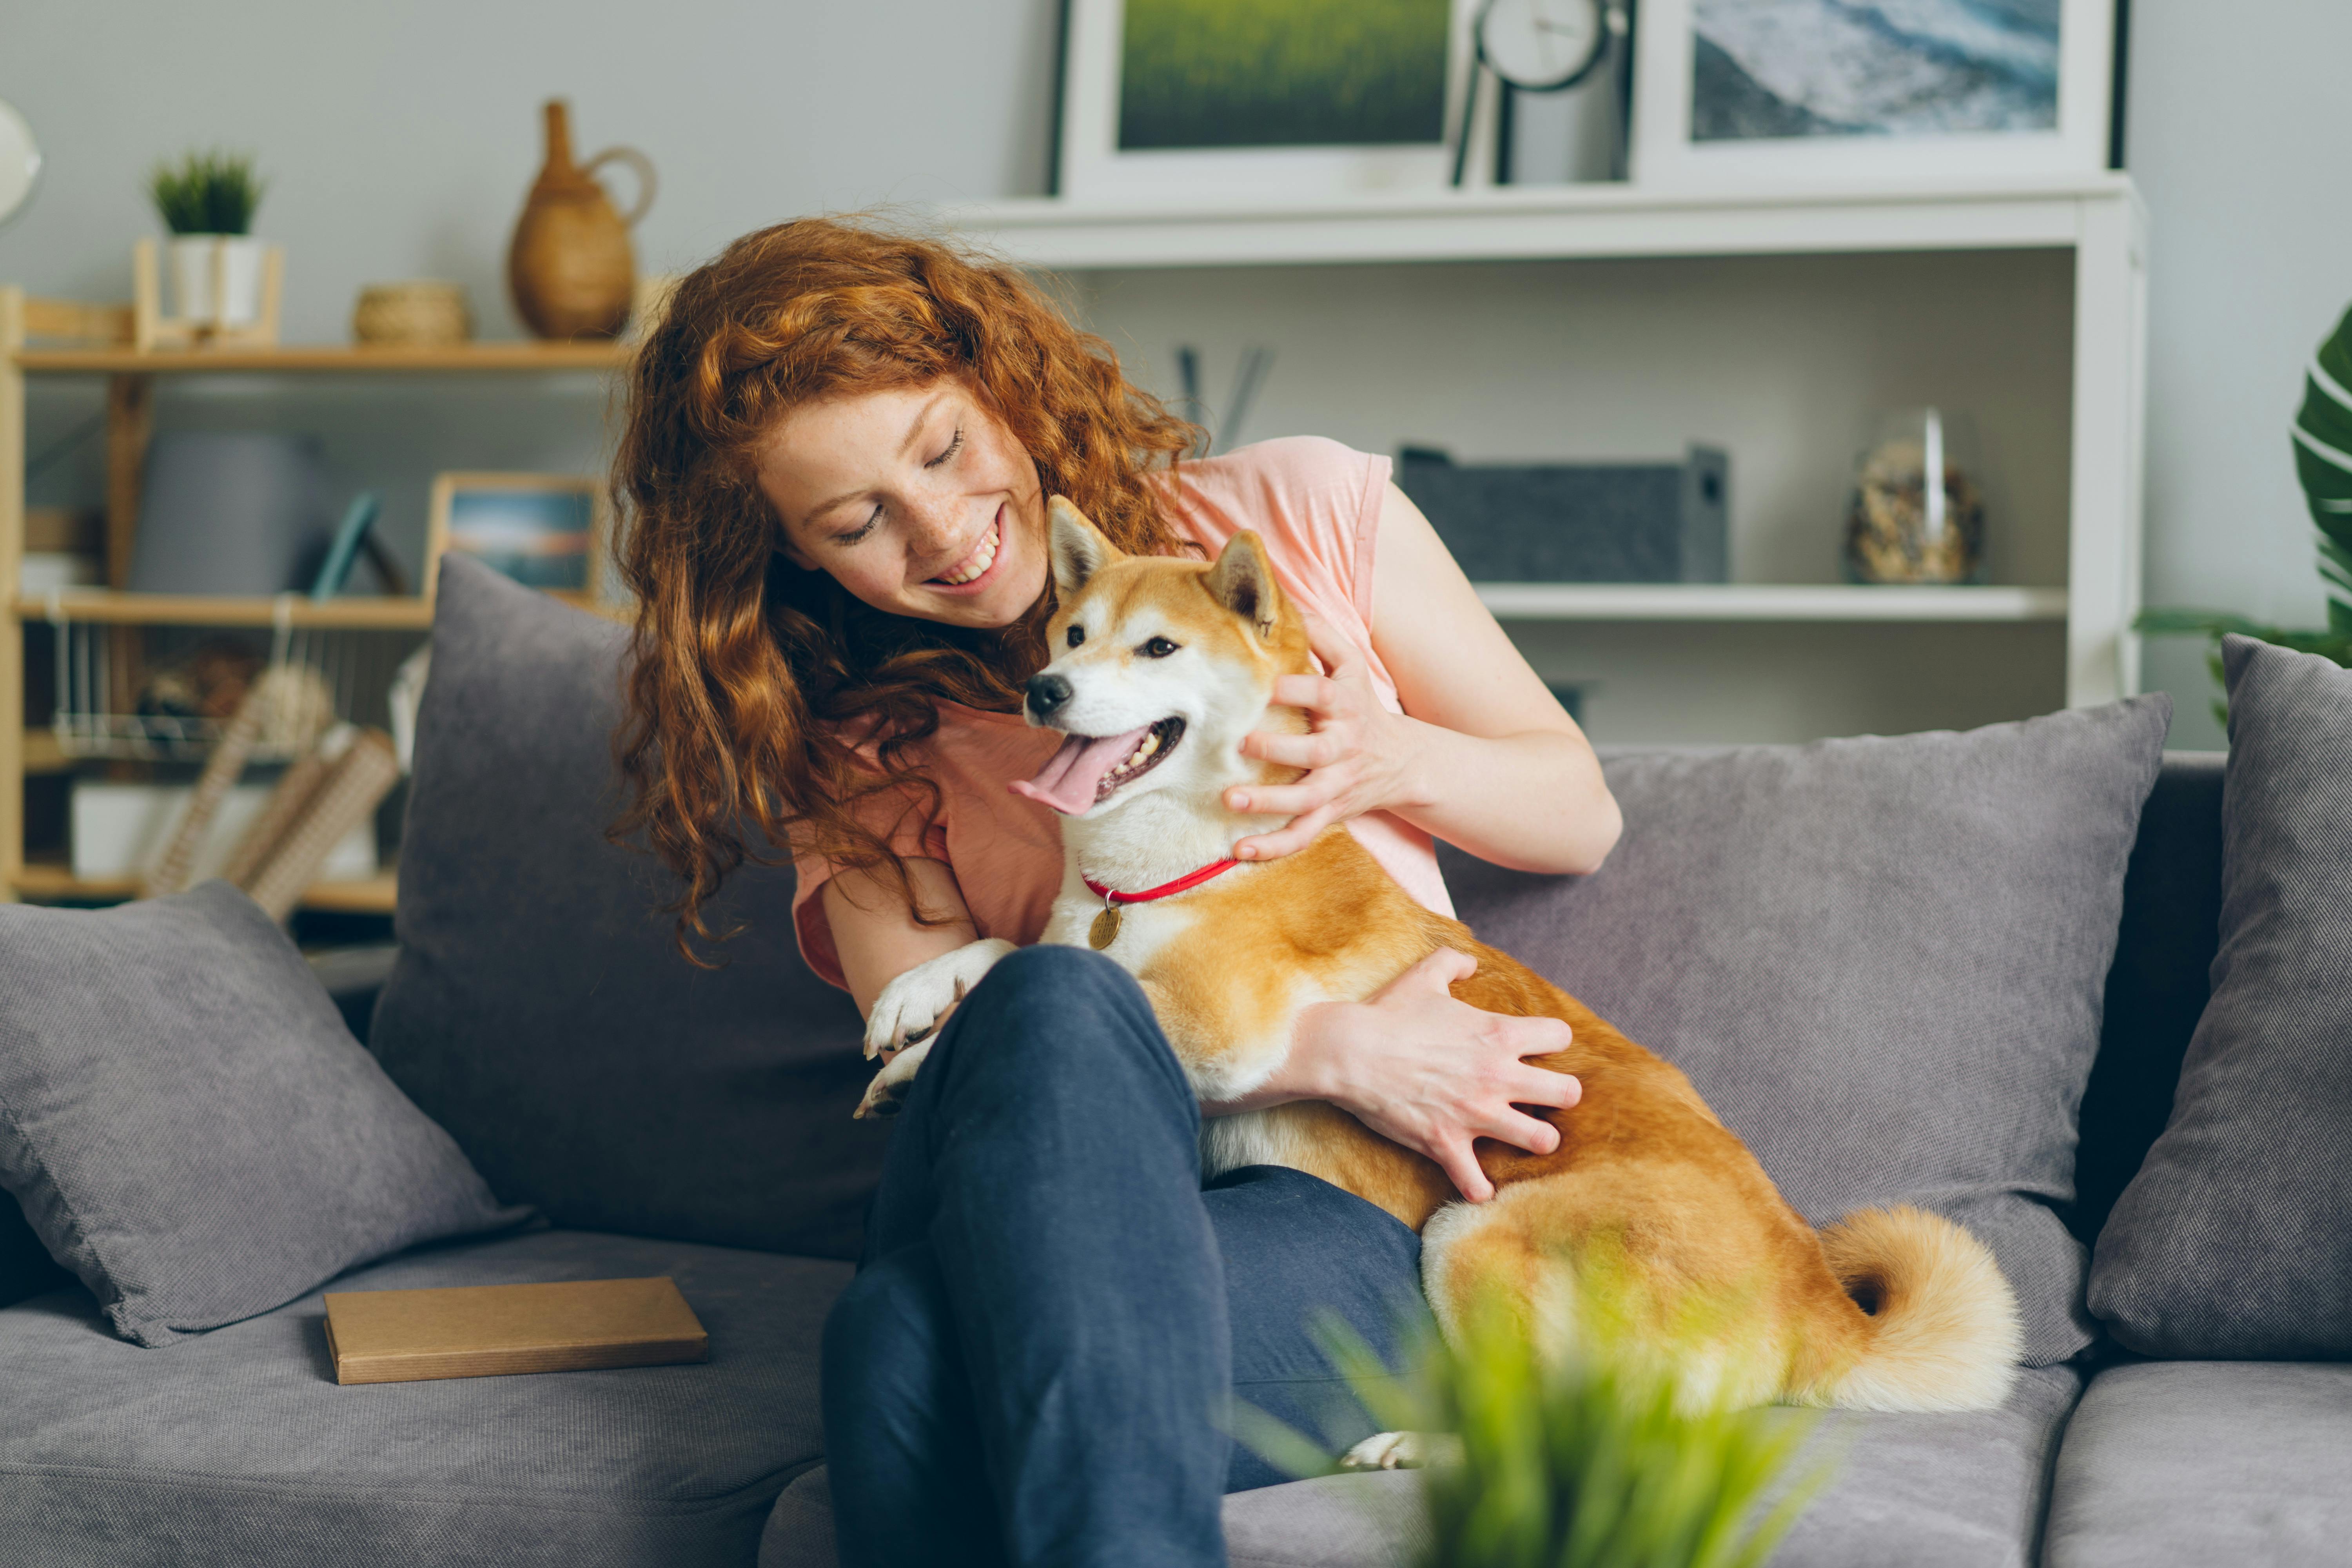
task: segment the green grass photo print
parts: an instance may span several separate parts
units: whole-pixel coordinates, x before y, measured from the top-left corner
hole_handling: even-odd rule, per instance
[[[1257,147],[1401,146],[1444,141],[1451,0],[1124,0],[1117,140],[1119,152]]]

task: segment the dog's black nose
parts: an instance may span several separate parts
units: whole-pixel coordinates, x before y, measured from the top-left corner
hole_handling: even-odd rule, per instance
[[[1026,688],[1026,705],[1031,713],[1041,719],[1047,717],[1067,702],[1072,695],[1072,687],[1066,678],[1048,673],[1041,673],[1029,679]]]

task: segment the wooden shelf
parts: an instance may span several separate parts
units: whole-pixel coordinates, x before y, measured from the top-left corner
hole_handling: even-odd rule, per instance
[[[1829,584],[1483,584],[1476,590],[1489,610],[1501,620],[1896,623],[1908,622],[2063,622],[2067,613],[2067,592],[2062,588],[1947,586],[1916,587]]]
[[[194,374],[232,373],[330,374],[422,374],[605,372],[625,365],[634,346],[608,342],[548,343],[517,341],[436,347],[298,345],[262,349],[140,353],[124,349],[22,350],[16,355],[18,367],[29,374]]]
[[[2111,174],[1981,184],[1910,183],[1899,188],[1838,190],[1792,188],[1666,192],[1606,184],[1346,197],[1313,204],[1199,201],[1134,203],[1036,198],[946,206],[940,215],[949,226],[1023,265],[1067,269],[1323,263],[1832,253],[2075,247],[2090,224],[2086,207],[2138,206],[2128,175]]]
[[[50,774],[69,771],[76,762],[65,753],[53,732],[47,730],[28,730],[24,732],[22,754],[24,771],[27,775]]]
[[[16,890],[22,896],[33,900],[84,900],[97,901],[131,899],[138,895],[138,884],[131,879],[76,879],[66,866],[34,862],[20,868],[15,879]],[[392,914],[396,901],[396,873],[388,869],[366,880],[316,883],[301,897],[300,907],[323,912]]]
[[[420,597],[365,596],[340,597],[317,604],[302,595],[249,597],[131,594],[72,588],[54,595],[19,595],[15,605],[17,616],[27,623],[47,620],[54,609],[69,621],[125,625],[232,626],[269,626],[278,624],[281,610],[289,625],[300,627],[399,630],[429,630],[433,616],[433,604]]]

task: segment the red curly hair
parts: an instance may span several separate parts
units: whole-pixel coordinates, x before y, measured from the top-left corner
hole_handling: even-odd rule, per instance
[[[864,223],[804,218],[746,235],[680,282],[631,366],[611,491],[625,530],[620,569],[638,605],[615,754],[629,798],[613,837],[644,843],[678,876],[677,942],[698,963],[706,905],[742,863],[779,865],[798,851],[882,874],[917,904],[903,862],[858,814],[867,797],[898,790],[928,816],[940,803],[913,749],[936,731],[938,700],[1015,711],[1024,682],[1041,665],[1053,586],[1013,626],[990,633],[886,614],[855,600],[827,574],[797,568],[782,554],[782,524],[755,480],[753,450],[788,410],[816,400],[959,378],[1009,427],[1034,462],[1045,494],[1067,496],[1124,550],[1161,553],[1177,542],[1149,473],[1192,447],[1199,431],[1127,381],[1108,344],[1078,330],[1021,273],[932,240]]]

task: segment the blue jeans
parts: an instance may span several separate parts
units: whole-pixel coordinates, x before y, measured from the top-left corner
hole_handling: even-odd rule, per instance
[[[1221,1494],[1287,1479],[1226,1436],[1228,1399],[1244,1401],[1335,1446],[1350,1444],[1375,1430],[1314,1343],[1315,1320],[1336,1313],[1394,1364],[1402,1343],[1429,1322],[1418,1289],[1418,1237],[1391,1215],[1328,1184],[1291,1170],[1259,1166],[1201,1187],[1195,1099],[1139,988],[1110,960],[1075,949],[1036,946],[1007,957],[958,1009],[932,1049],[906,1102],[868,1225],[866,1261],[827,1320],[823,1352],[823,1410],[840,1559],[845,1568],[1002,1563],[1143,1568],[1224,1564]]]

